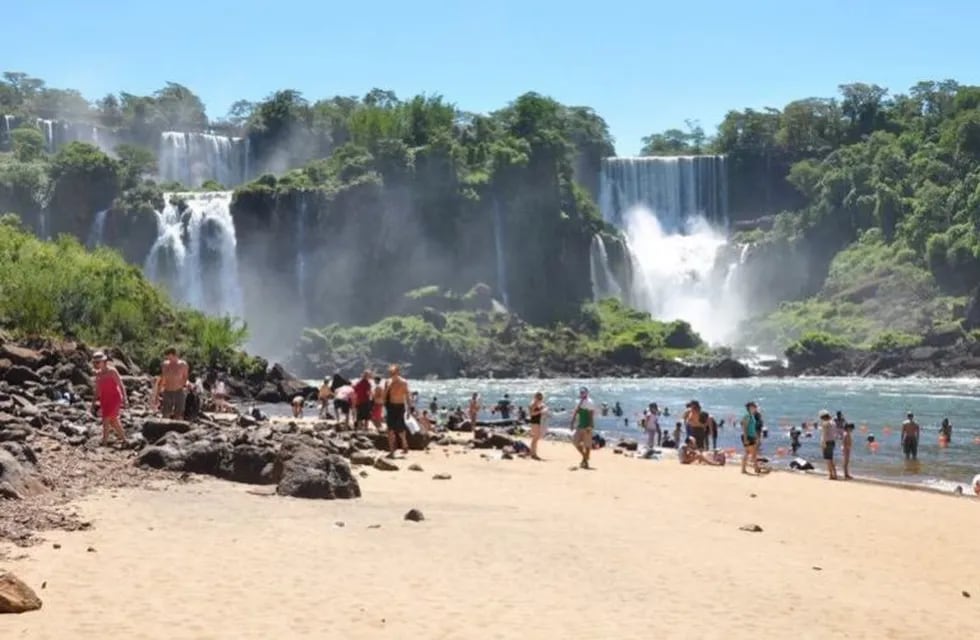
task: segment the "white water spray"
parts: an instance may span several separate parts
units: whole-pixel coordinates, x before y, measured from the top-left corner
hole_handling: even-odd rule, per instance
[[[104,245],[104,232],[108,209],[99,211],[95,215],[85,245],[91,249]]]
[[[601,235],[595,234],[592,239],[590,247],[590,272],[593,290],[593,296],[596,301],[610,297],[622,299],[623,291],[612,272],[605,243]]]

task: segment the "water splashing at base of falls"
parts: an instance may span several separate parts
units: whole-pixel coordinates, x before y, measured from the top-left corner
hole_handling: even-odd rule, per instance
[[[625,290],[619,298],[663,320],[685,319],[708,343],[723,343],[732,339],[750,304],[740,296],[736,277],[739,265],[745,261],[747,248],[729,265],[716,264],[727,241],[728,210],[726,162],[724,156],[689,156],[679,157],[608,158],[603,160],[600,187],[600,207],[605,220],[621,229],[624,236],[632,264],[632,281],[618,285]],[[605,279],[597,265],[604,262],[609,273],[608,260],[593,238],[594,283]],[[603,291],[601,286],[596,288],[596,294],[612,295],[612,290]]]
[[[656,318],[665,320],[684,319],[709,343],[723,343],[732,336],[742,318],[745,305],[735,290],[717,277],[714,268],[718,251],[727,244],[726,235],[702,218],[689,218],[681,233],[666,231],[655,214],[645,207],[634,207],[624,215],[624,231],[634,259],[633,299],[635,306],[647,311]]]
[[[238,273],[236,232],[230,210],[232,192],[213,192],[209,193],[183,193],[165,194],[167,203],[163,211],[158,212],[158,236],[145,262],[144,269],[150,279],[164,285],[178,301],[212,315],[242,316],[242,294]],[[178,205],[182,202],[187,204],[183,211]]]

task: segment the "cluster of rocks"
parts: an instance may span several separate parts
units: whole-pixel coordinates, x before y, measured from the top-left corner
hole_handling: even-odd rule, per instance
[[[875,351],[860,349],[836,349],[790,356],[787,368],[776,367],[764,372],[763,375],[858,376],[894,377],[921,376],[941,378],[964,376],[980,376],[980,342],[966,338],[959,329],[953,331],[932,333],[924,336],[921,345],[891,349],[886,351]]]

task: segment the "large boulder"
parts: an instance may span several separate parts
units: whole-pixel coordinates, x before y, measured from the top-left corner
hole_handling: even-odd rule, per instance
[[[16,457],[6,448],[0,448],[0,496],[8,498],[21,499],[38,495],[46,491],[45,487],[35,474],[31,464]]]
[[[42,379],[34,370],[22,365],[14,365],[5,371],[4,380],[14,386],[21,386],[28,382],[41,383]]]
[[[283,442],[276,464],[276,475],[279,480],[277,491],[278,495],[315,499],[349,499],[361,497],[361,492],[357,479],[353,475],[348,461],[339,455],[327,453],[323,448],[315,446],[309,439],[292,438]]]
[[[21,613],[36,610],[42,608],[42,601],[31,588],[13,574],[0,569],[0,614],[15,613]]]
[[[0,359],[10,360],[13,364],[27,367],[31,369],[36,369],[40,367],[45,360],[44,356],[40,352],[10,343],[0,345]]]
[[[751,372],[747,366],[740,361],[730,358],[725,358],[707,366],[700,374],[706,378],[720,378],[739,379],[746,378],[751,376]]]

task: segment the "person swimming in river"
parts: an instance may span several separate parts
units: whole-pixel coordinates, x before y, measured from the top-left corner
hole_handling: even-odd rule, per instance
[[[624,412],[619,401],[616,402],[612,410],[613,415],[617,417],[622,417]]]

